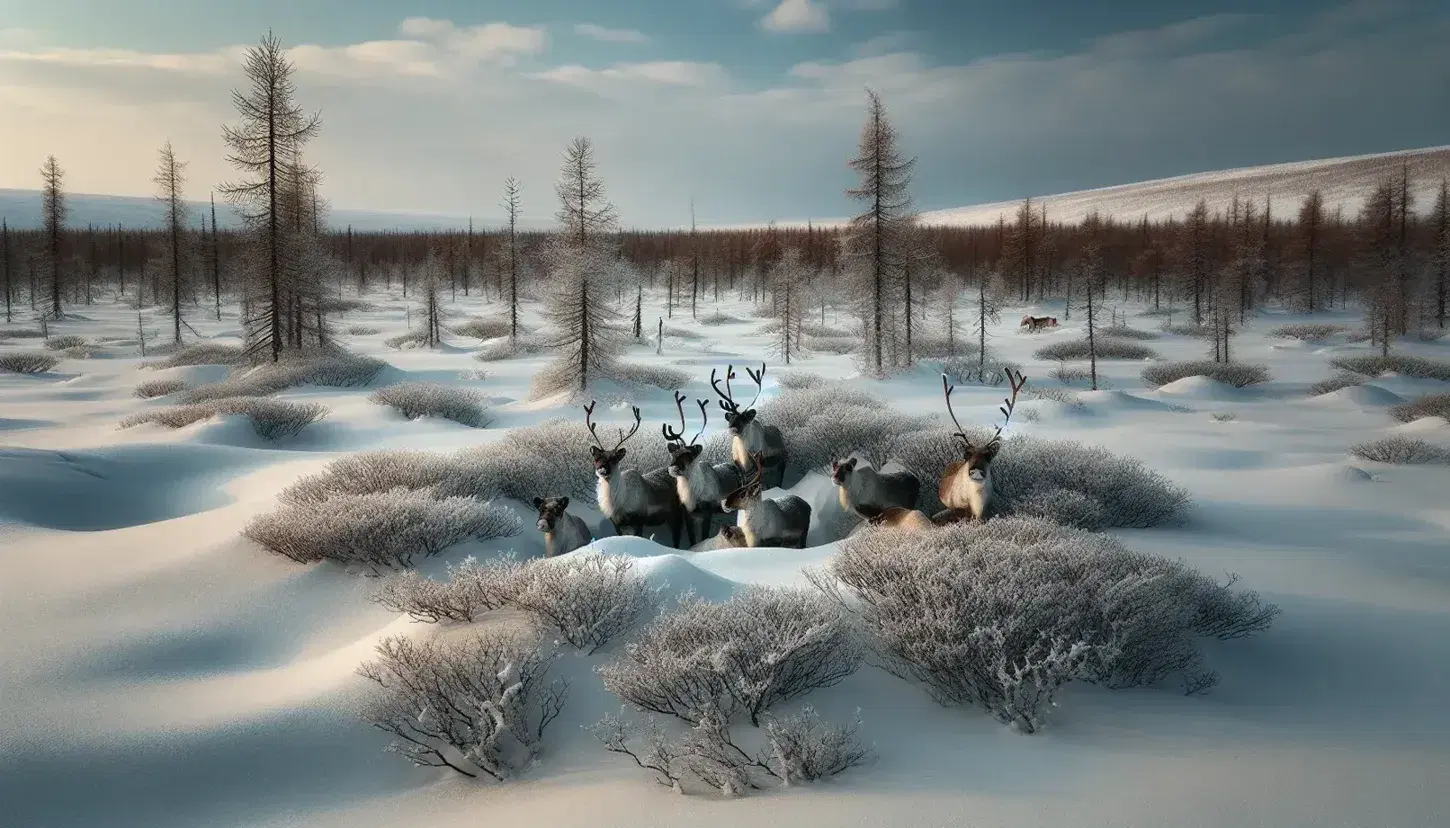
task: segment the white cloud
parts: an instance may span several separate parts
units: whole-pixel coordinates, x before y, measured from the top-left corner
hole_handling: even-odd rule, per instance
[[[577,64],[560,66],[530,75],[538,79],[574,86],[596,88],[609,83],[638,81],[670,87],[683,87],[700,89],[725,87],[729,81],[729,74],[720,64],[682,61],[654,61],[656,62],[622,63],[603,69],[591,69]]]
[[[609,28],[591,23],[580,23],[573,26],[576,34],[602,42],[631,43],[641,44],[650,42],[650,38],[641,31],[630,29]]]
[[[768,31],[779,33],[817,33],[830,31],[830,17],[824,0],[782,0],[779,4],[760,21],[760,26]]]

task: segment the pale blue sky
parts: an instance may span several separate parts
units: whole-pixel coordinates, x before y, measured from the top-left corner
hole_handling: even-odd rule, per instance
[[[909,151],[920,156],[917,202],[924,210],[1058,192],[1210,169],[1450,143],[1450,5],[1439,0],[1237,0],[1213,3],[1202,0],[1019,0],[1010,4],[980,0],[662,0],[358,3],[341,0],[255,0],[250,3],[160,0],[0,0],[0,118],[8,150],[0,156],[0,187],[34,187],[45,154],[55,152],[76,191],[146,195],[156,146],[169,137],[191,165],[195,198],[230,173],[222,162],[219,124],[231,120],[226,93],[241,82],[235,47],[252,43],[270,26],[295,53],[302,103],[324,111],[326,126],[311,155],[328,175],[327,192],[337,206],[497,215],[499,183],[510,174],[523,180],[530,215],[549,216],[559,151],[576,132],[596,139],[602,174],[626,224],[649,226],[685,222],[690,198],[707,224],[839,216],[851,210],[843,196],[867,83],[879,89]]]

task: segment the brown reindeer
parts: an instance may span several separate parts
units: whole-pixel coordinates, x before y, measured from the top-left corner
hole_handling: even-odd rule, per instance
[[[688,540],[693,544],[693,525],[688,522],[678,497],[673,479],[665,467],[642,473],[636,468],[619,469],[618,465],[626,455],[624,444],[640,429],[641,415],[638,407],[633,407],[634,425],[627,434],[620,428],[620,438],[614,449],[605,449],[598,437],[592,414],[596,403],[592,401],[585,407],[586,423],[595,444],[590,447],[597,479],[596,498],[601,512],[613,523],[617,534],[625,534],[624,529],[632,529],[635,536],[642,536],[646,526],[669,526],[672,536],[672,546],[679,548],[682,526],[688,533]]]
[[[755,404],[763,390],[763,380],[767,365],[763,363],[759,372],[746,367],[747,373],[757,386],[756,396],[743,408],[734,400],[730,382],[736,376],[731,365],[727,366],[723,391],[713,369],[710,384],[720,398],[719,405],[724,412],[728,430],[732,438],[732,458],[743,475],[752,471],[752,456],[760,455],[767,473],[765,483],[767,488],[783,486],[787,456],[783,435],[778,427],[761,423],[756,417]]]
[[[1034,332],[1046,328],[1058,326],[1058,320],[1054,317],[1035,317],[1028,315],[1023,317],[1019,327],[1027,327],[1029,331]]]
[[[1011,394],[999,409],[1005,418],[985,444],[974,445],[956,418],[950,400],[954,387],[949,384],[947,376],[943,374],[942,382],[948,411],[957,429],[953,436],[960,440],[964,459],[951,463],[942,477],[939,486],[939,496],[946,508],[931,519],[938,524],[969,520],[983,521],[987,519],[993,506],[993,488],[990,465],[1000,449],[1002,429],[1008,424],[1019,392],[1026,382],[1024,374],[1006,368],[1005,373],[1011,388]]]

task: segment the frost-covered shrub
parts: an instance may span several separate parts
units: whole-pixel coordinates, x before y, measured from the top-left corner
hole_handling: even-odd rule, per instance
[[[1120,323],[1121,324],[1107,326],[1101,329],[1102,334],[1111,338],[1145,341],[1157,340],[1161,337],[1158,333],[1136,329]]]
[[[668,325],[663,326],[663,334],[668,338],[675,338],[683,340],[699,340],[704,338],[704,335],[692,329]]]
[[[1293,339],[1312,342],[1323,340],[1346,331],[1346,327],[1342,325],[1326,323],[1300,323],[1282,326],[1271,331],[1269,335],[1276,338]]]
[[[416,491],[438,486],[455,474],[455,467],[446,456],[430,452],[407,450],[377,450],[344,456],[329,463],[321,473],[300,479],[282,491],[279,498],[282,502],[294,505],[319,504],[336,495],[375,494],[401,488]]]
[[[208,402],[176,406],[137,413],[122,420],[119,428],[128,428],[145,423],[156,423],[172,428],[180,428],[221,415],[238,415],[247,417],[256,433],[266,440],[277,440],[297,435],[308,425],[322,419],[329,410],[321,404],[248,397],[216,399]]]
[[[813,590],[748,586],[725,602],[713,603],[692,595],[683,595],[676,609],[655,619],[617,660],[599,669],[606,687],[625,701],[641,709],[699,723],[708,713],[717,712],[723,723],[738,715],[748,716],[754,725],[769,707],[820,688],[833,686],[857,670],[864,652],[843,609]]]
[[[183,367],[197,365],[234,365],[241,362],[243,351],[242,347],[208,342],[182,347],[174,353],[159,361],[148,363],[143,367],[157,369]]]
[[[826,575],[813,573],[815,583],[841,600],[849,595],[877,650],[896,673],[919,682],[941,704],[979,706],[1000,720],[1031,733],[1041,726],[1058,688],[1074,679],[1119,688],[1152,684],[1179,673],[1194,690],[1212,685],[1214,676],[1202,671],[1198,638],[1235,638],[1267,629],[1280,610],[1250,593],[1236,593],[1177,561],[1129,550],[1118,539],[1029,518],[1002,518],[981,523],[954,524],[926,534],[874,529],[844,540]]]
[[[683,371],[665,366],[622,362],[617,362],[610,366],[607,373],[608,377],[622,384],[636,386],[648,386],[670,391],[678,391],[690,382],[691,376]]]
[[[807,345],[811,351],[834,355],[843,355],[853,353],[861,347],[861,340],[857,337],[812,337],[807,339]]]
[[[517,588],[511,600],[513,606],[531,615],[540,625],[556,632],[570,645],[591,654],[630,629],[654,609],[657,603],[657,593],[640,573],[633,570],[635,561],[632,557],[580,550],[570,554],[550,559],[537,559],[526,564],[517,577]]]
[[[1220,422],[1234,422],[1237,418],[1237,414],[1233,412],[1216,412],[1211,415],[1213,420]]]
[[[1164,326],[1160,329],[1166,333],[1200,339],[1212,339],[1215,334],[1214,327],[1207,325],[1200,325],[1183,324],[1179,325]],[[1237,331],[1230,330],[1230,336],[1237,335]]]
[[[790,371],[781,374],[775,378],[780,388],[788,390],[807,390],[821,387],[827,384],[827,380],[819,374],[802,371]]]
[[[1392,406],[1389,410],[1392,417],[1401,422],[1412,422],[1423,417],[1439,417],[1450,422],[1450,393],[1438,393],[1421,396],[1411,401]]]
[[[446,581],[431,579],[414,570],[408,570],[386,578],[372,596],[375,602],[393,611],[406,613],[415,620],[431,623],[440,623],[444,621],[472,622],[484,613],[506,606],[518,592],[522,565],[511,554],[481,562],[470,556],[457,565],[448,564]]]
[[[1043,385],[1029,385],[1024,390],[1029,398],[1057,402],[1075,408],[1082,408],[1086,406],[1079,396],[1070,389]]]
[[[522,770],[537,756],[543,733],[561,711],[567,696],[567,684],[561,680],[545,683],[556,654],[542,648],[539,641],[504,632],[484,630],[459,640],[418,642],[402,637],[388,637],[378,647],[378,660],[364,664],[358,673],[380,688],[362,711],[363,720],[395,737],[388,748],[420,767],[447,767],[468,777],[486,776],[502,782]]]
[[[371,303],[361,299],[332,298],[323,300],[322,305],[324,312],[342,314],[359,311],[366,312],[377,310],[376,306]]]
[[[367,336],[376,335],[381,333],[381,329],[373,326],[363,325],[352,325],[345,330],[347,334],[355,336]]]
[[[743,319],[729,315],[718,310],[705,316],[699,317],[697,324],[708,326],[718,326],[730,324],[740,324],[748,321]]]
[[[404,333],[390,337],[384,340],[385,345],[396,350],[401,350],[426,346],[429,341],[429,335],[426,329],[409,330]]]
[[[1316,383],[1310,387],[1310,393],[1316,396],[1331,393],[1349,387],[1360,386],[1372,379],[1364,375],[1348,372],[1340,372],[1334,376]]]
[[[348,354],[287,358],[275,363],[267,363],[236,372],[222,382],[199,386],[185,392],[180,399],[184,403],[197,403],[229,397],[264,397],[290,388],[310,385],[326,387],[354,387],[367,386],[386,366],[385,362],[373,358]]]
[[[1390,372],[1421,379],[1431,379],[1450,382],[1450,361],[1424,358],[1405,355],[1392,354],[1387,356],[1372,355],[1351,357],[1338,357],[1331,360],[1331,366],[1342,370],[1374,377]]]
[[[941,365],[941,371],[947,375],[955,385],[980,385],[996,387],[1004,384],[1007,371],[1020,372],[1021,366],[1015,362],[1001,359],[991,348],[987,348],[985,360],[981,359],[980,352],[975,344],[968,343],[961,347],[957,356],[944,360]]]
[[[133,393],[137,398],[148,399],[165,396],[185,390],[191,386],[181,379],[171,378],[164,378],[144,382],[138,385]]]
[[[476,317],[462,323],[448,327],[455,334],[483,340],[509,336],[512,330],[510,320],[502,317]]]
[[[426,417],[446,419],[468,426],[480,428],[487,426],[492,420],[482,403],[482,394],[473,389],[428,382],[406,382],[380,388],[369,397],[372,402],[389,406],[410,420]]]
[[[1114,339],[1104,336],[1095,338],[1096,355],[1098,359],[1113,359],[1136,360],[1157,358],[1157,354],[1153,349],[1135,342]],[[1034,352],[1034,357],[1038,359],[1059,361],[1089,359],[1091,347],[1086,337],[1082,339],[1059,341],[1048,344]]]
[[[1149,386],[1155,388],[1188,377],[1203,376],[1234,387],[1242,388],[1270,381],[1270,372],[1266,366],[1235,363],[1223,363],[1204,360],[1197,361],[1171,362],[1150,365],[1141,372],[1141,379]]]
[[[1108,528],[1146,528],[1170,522],[1182,516],[1190,501],[1188,492],[1158,473],[1148,469],[1136,458],[1116,455],[1103,448],[1069,441],[1046,440],[1015,434],[1006,440],[991,466],[995,493],[994,513],[1006,515],[1025,514],[1047,518],[1091,531]],[[936,484],[950,464],[962,459],[960,445],[947,429],[932,429],[901,436],[892,451],[893,457],[922,481],[923,509],[940,510]],[[975,441],[983,441],[990,435],[985,431],[969,434]]]
[[[831,462],[857,453],[879,468],[889,459],[893,443],[900,434],[926,427],[932,420],[927,417],[905,415],[891,408],[884,399],[843,383],[824,383],[801,389],[786,389],[779,396],[760,407],[759,421],[780,428],[786,445],[789,463],[800,470],[810,471],[828,467]]]
[[[40,351],[14,351],[0,353],[0,371],[7,371],[25,374],[36,374],[49,371],[59,363],[60,359],[50,354]]]
[[[545,352],[548,344],[545,340],[537,336],[521,334],[516,340],[502,339],[484,344],[474,355],[474,359],[481,362],[490,362],[501,361],[519,357],[532,356]]]
[[[416,555],[434,555],[455,544],[470,539],[483,540],[517,535],[523,527],[519,517],[509,508],[464,497],[435,498],[430,492],[399,489],[386,492],[333,496],[319,503],[286,504],[276,511],[258,516],[241,533],[269,550],[303,563],[325,560],[364,565],[374,572],[410,565]]]
[[[1450,449],[1419,439],[1396,435],[1359,443],[1349,450],[1352,454],[1363,459],[1381,463],[1401,464],[1450,463]]]
[[[43,338],[46,334],[38,329],[10,328],[6,328],[0,327],[0,342],[9,339],[34,338]]]
[[[76,335],[65,335],[53,337],[45,341],[45,348],[52,351],[63,351],[74,348],[82,347],[88,344],[86,338]]]

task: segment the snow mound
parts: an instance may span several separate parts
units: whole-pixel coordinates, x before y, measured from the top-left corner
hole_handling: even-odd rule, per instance
[[[727,600],[733,595],[737,587],[735,582],[704,570],[680,553],[671,553],[640,559],[636,566],[653,587],[661,589],[664,595],[675,596],[691,590],[701,598],[714,602]],[[608,546],[603,546],[602,551],[619,554]]]
[[[1235,401],[1243,399],[1245,391],[1205,376],[1198,375],[1187,377],[1165,384],[1157,389],[1158,393],[1193,399],[1206,400]]]
[[[1096,410],[1105,411],[1142,411],[1147,410],[1170,411],[1174,410],[1174,406],[1168,403],[1138,396],[1119,390],[1080,391],[1076,396],[1084,404]],[[1165,386],[1161,390],[1196,379],[1207,379],[1200,376],[1177,381]],[[1238,390],[1219,383],[1215,383],[1234,392]]]
[[[1388,406],[1402,402],[1403,398],[1391,391],[1375,385],[1366,384],[1347,387],[1315,397],[1314,401],[1328,403],[1346,403],[1358,406]]]

